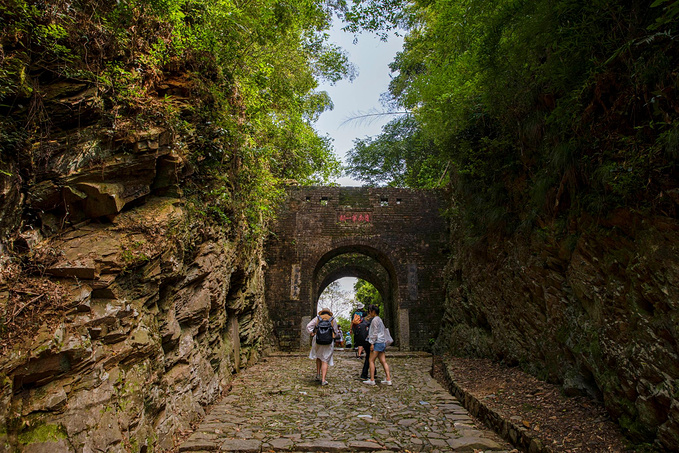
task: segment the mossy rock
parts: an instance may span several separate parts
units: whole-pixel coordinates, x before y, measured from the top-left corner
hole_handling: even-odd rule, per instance
[[[23,445],[27,445],[35,443],[56,443],[62,439],[66,439],[67,437],[65,430],[61,425],[44,424],[33,427],[19,434],[18,439],[19,443]]]

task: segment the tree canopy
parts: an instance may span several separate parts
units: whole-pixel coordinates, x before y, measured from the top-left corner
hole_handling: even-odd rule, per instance
[[[317,311],[319,311],[323,308],[329,308],[337,318],[341,317],[348,320],[351,314],[352,306],[352,301],[350,292],[344,290],[338,279],[328,285],[320,296],[317,305]]]
[[[25,0],[8,0],[0,4],[0,145],[3,161],[40,151],[35,144],[55,132],[41,105],[53,84],[83,84],[93,88],[99,129],[118,136],[156,126],[171,128],[179,138],[176,144],[197,170],[194,188],[187,184],[186,193],[200,193],[207,210],[224,222],[241,212],[256,234],[262,220],[267,219],[280,192],[280,182],[294,180],[301,184],[325,182],[338,173],[340,168],[328,137],[319,136],[311,126],[321,112],[333,107],[327,93],[317,91],[319,79],[331,81],[353,77],[353,68],[343,50],[329,43],[327,33],[335,7],[317,0],[257,0],[244,2],[236,0],[122,0],[115,2],[92,0],[74,2]],[[179,83],[185,92],[179,96],[168,92],[167,80]],[[35,182],[29,168],[23,169],[25,183]]]
[[[411,113],[388,124],[379,137],[358,141],[350,154],[349,172],[368,183],[416,187],[452,184],[459,213],[470,231],[505,230],[546,221],[576,212],[599,215],[625,205],[677,214],[671,193],[677,182],[677,159],[679,131],[676,74],[679,61],[677,42],[679,4],[674,2],[547,0],[420,0],[396,4],[387,0],[359,1],[360,8],[378,15],[383,22],[349,17],[355,28],[379,32],[398,25],[406,28],[405,45],[390,67],[396,73],[389,87],[393,103]],[[391,11],[376,7],[381,4],[392,7]]]

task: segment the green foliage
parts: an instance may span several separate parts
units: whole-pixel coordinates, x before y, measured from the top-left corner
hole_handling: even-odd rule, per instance
[[[355,34],[365,30],[377,33],[380,38],[385,41],[388,39],[390,32],[398,31],[408,27],[410,20],[406,3],[402,0],[352,0],[350,9],[346,6],[346,2],[343,2],[343,19],[347,23],[345,30],[355,33]]]
[[[662,14],[656,18],[656,22],[648,27],[651,30],[655,30],[663,28],[666,28],[676,22],[679,17],[679,3],[672,0],[655,0],[651,5],[652,8],[662,7]]]
[[[378,291],[377,288],[366,280],[358,279],[354,285],[355,295],[355,300],[360,303],[361,303],[366,307],[369,305],[377,305],[380,309],[380,313],[384,313],[383,308],[383,300],[381,295]]]
[[[323,111],[333,107],[327,93],[316,91],[319,78],[335,82],[343,78],[354,78],[355,71],[343,50],[327,42],[332,9],[318,0],[256,0],[249,2],[194,0],[122,0],[115,2],[69,2],[26,0],[9,0],[0,6],[0,114],[0,148],[18,153],[32,153],[29,142],[51,135],[53,129],[43,111],[51,98],[43,91],[53,82],[82,83],[95,89],[101,129],[117,136],[159,126],[173,130],[177,139],[174,147],[191,161],[197,184],[187,187],[189,193],[204,198],[207,217],[217,222],[242,224],[251,238],[260,238],[281,194],[280,184],[293,180],[301,184],[320,184],[340,174],[340,164],[332,153],[330,139],[318,135],[311,125]],[[164,94],[168,79],[179,83],[181,94]]]
[[[482,236],[489,230],[512,231],[518,227],[587,211],[598,216],[624,205],[676,214],[676,208],[664,193],[677,185],[677,130],[679,106],[675,69],[679,67],[678,4],[672,1],[645,2],[557,0],[504,0],[496,1],[420,0],[403,10],[410,14],[404,49],[390,66],[396,72],[389,89],[394,102],[412,113],[415,128],[389,126],[376,138],[358,141],[351,155],[352,173],[367,182],[421,187],[431,185],[431,176],[416,170],[419,165],[450,172],[450,180],[466,231]],[[384,29],[354,18],[354,26],[373,30]],[[358,3],[357,10],[390,2],[378,0]]]
[[[150,257],[145,252],[146,242],[142,240],[129,243],[130,244],[121,245],[121,257],[126,269],[131,269],[149,261]]]
[[[445,182],[446,168],[441,168],[441,161],[438,150],[432,140],[428,140],[414,118],[408,115],[395,119],[383,127],[382,134],[376,138],[357,139],[354,143],[354,148],[348,152],[348,173],[371,186],[385,184],[397,187],[416,187],[429,188],[439,186]]]
[[[342,329],[342,333],[343,331],[346,335],[346,332],[350,331],[351,325],[351,320],[342,316],[337,316],[336,319],[340,328]]]

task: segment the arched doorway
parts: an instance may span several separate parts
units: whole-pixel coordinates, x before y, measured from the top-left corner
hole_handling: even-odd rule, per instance
[[[310,317],[315,316],[318,300],[323,291],[330,283],[344,277],[353,277],[365,280],[373,285],[378,291],[382,297],[384,312],[380,314],[386,325],[390,330],[395,341],[394,346],[399,346],[398,305],[398,283],[395,268],[386,255],[375,248],[361,244],[340,246],[328,252],[319,259],[312,274],[311,299],[309,309]]]

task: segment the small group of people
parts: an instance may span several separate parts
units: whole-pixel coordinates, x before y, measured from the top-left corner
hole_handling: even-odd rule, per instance
[[[341,326],[339,326],[339,333],[337,337],[335,339],[335,346],[343,348],[347,347],[347,340],[350,348],[351,342],[351,338],[348,332],[347,331],[346,338]]]
[[[366,311],[357,324],[353,323],[356,317],[352,318],[352,329],[354,333],[354,343],[358,348],[358,356],[360,356],[360,349],[365,349],[366,353],[363,369],[360,377],[365,385],[375,385],[376,363],[377,359],[382,365],[386,378],[381,384],[392,385],[390,370],[385,353],[387,345],[391,340],[383,321],[379,316],[379,307],[375,305],[369,305]],[[323,307],[318,313],[307,325],[307,330],[313,337],[309,358],[316,361],[316,380],[320,381],[322,385],[328,385],[327,376],[328,367],[333,365],[334,341],[329,344],[317,344],[317,334],[321,322],[324,326],[329,321],[332,327],[335,338],[342,338],[339,326],[331,310]],[[365,331],[367,335],[360,334]]]

